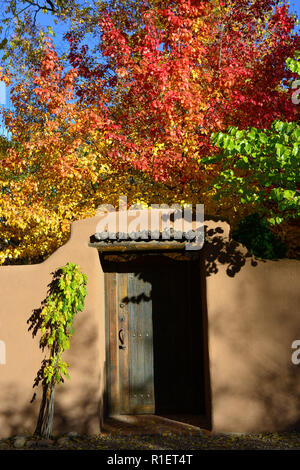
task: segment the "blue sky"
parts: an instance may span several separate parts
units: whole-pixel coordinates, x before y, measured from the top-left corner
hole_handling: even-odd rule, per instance
[[[300,18],[300,0],[293,0],[293,2],[292,0],[290,4],[291,6],[291,10],[296,12],[299,18]],[[297,30],[298,32],[300,31],[300,27],[298,24]]]
[[[295,1],[291,2],[291,6],[293,6],[298,13],[298,14],[300,18],[300,0],[293,0]]]
[[[39,13],[37,20],[40,25],[44,26],[44,27],[47,32],[47,26],[52,27],[55,31],[56,35],[53,39],[58,51],[63,47],[63,36],[68,30],[68,24],[59,24],[55,25],[53,20],[50,14]],[[4,83],[0,81],[0,105],[9,106],[9,97]],[[300,0],[290,0],[290,8],[292,12],[296,12],[300,20]],[[0,120],[0,134],[8,135],[5,127],[1,123],[1,117]],[[295,28],[298,33],[300,32],[300,24]]]

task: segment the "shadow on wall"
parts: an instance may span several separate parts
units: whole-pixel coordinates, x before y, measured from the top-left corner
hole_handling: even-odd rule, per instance
[[[100,400],[95,404],[95,396],[98,396],[98,390],[92,387],[85,387],[82,383],[83,390],[70,400],[70,390],[63,390],[63,386],[56,390],[54,419],[53,426],[53,434],[58,435],[72,431],[75,431],[81,434],[98,434],[100,431]],[[22,433],[33,434],[36,424],[38,416],[40,403],[41,398],[37,399],[35,404],[28,403],[22,408],[15,404],[20,401],[16,393],[12,392],[13,388],[13,384],[7,387],[1,392],[7,399],[5,408],[1,412],[1,417],[0,424],[2,421],[4,426],[10,430],[6,432],[6,436],[11,436]]]
[[[300,431],[300,419],[299,415],[300,409],[300,393],[299,374],[296,366],[290,365],[284,378],[276,372],[266,370],[262,370],[258,377],[258,381],[262,385],[252,392],[255,398],[263,405],[265,414],[267,418],[268,427],[272,429],[287,431]]]
[[[232,381],[217,388],[214,398],[215,402],[222,402],[222,411],[226,416],[226,431],[231,432],[252,432],[260,431],[258,432],[300,431],[300,393],[299,374],[297,368],[289,365],[284,372],[279,368],[274,367],[273,370],[267,366],[265,366],[256,358],[250,357],[251,365],[247,365],[248,376],[245,380],[248,386],[247,389],[241,384],[240,376],[236,383]],[[239,414],[235,411],[240,409]],[[236,350],[234,354],[239,354]]]
[[[5,436],[12,436],[20,433],[20,430],[25,433],[31,433],[34,431],[33,427],[38,415],[38,404],[31,404],[29,400],[27,405],[20,406],[20,397],[14,390],[14,382],[4,387],[1,387],[1,396],[3,401],[5,400],[5,405],[2,403],[0,414],[0,425],[1,429],[5,429]]]
[[[104,372],[99,365],[99,360],[97,328],[91,323],[87,322],[84,316],[84,312],[79,312],[74,322],[74,336],[70,341],[70,350],[65,352],[63,359],[70,364],[69,374],[71,378],[56,389],[53,429],[54,433],[63,433],[73,431],[83,434],[99,434],[103,418],[101,414],[102,404],[103,398],[100,389],[101,376]],[[89,319],[92,317],[86,312]]]
[[[252,254],[247,249],[237,242],[233,240],[224,237],[224,229],[220,226],[215,228],[211,228],[206,231],[206,240],[203,249],[204,250],[205,268],[206,276],[210,276],[218,272],[218,264],[226,265],[226,272],[228,276],[233,277],[239,272],[246,262],[247,258],[251,258],[251,264],[254,268],[257,264],[257,262]]]
[[[98,361],[98,348],[97,329],[91,322],[87,322],[83,312],[79,312],[74,321],[74,335],[70,341],[70,350],[64,353],[63,360],[70,364],[69,373],[70,379],[55,388],[53,434],[60,434],[73,431],[83,434],[96,434],[100,432],[102,418],[100,414],[101,406],[99,366]],[[14,392],[14,387],[12,383],[1,390],[3,403],[0,415],[0,422],[6,430],[5,435],[12,435],[22,432],[34,433],[41,403],[42,388],[41,384],[32,391],[33,399],[26,404],[18,394]],[[39,309],[35,309],[33,315],[37,315]],[[26,390],[24,394],[26,397],[30,391]],[[86,311],[88,319],[92,317]],[[33,384],[35,371],[32,371],[33,377]]]
[[[295,261],[283,260],[277,263],[269,262],[258,266],[254,274],[251,268],[245,269],[234,283],[225,276],[221,276],[214,287],[211,281],[209,295],[213,304],[210,322],[210,339],[214,346],[212,357],[214,392],[214,412],[217,417],[215,425],[218,430],[233,432],[277,431],[300,430],[300,396],[299,367],[291,363],[291,345],[293,340],[300,337],[299,314],[299,294],[296,288],[298,268]],[[212,298],[214,292],[219,293]]]
[[[205,231],[205,242],[202,249],[200,250],[201,256],[205,261],[205,273],[207,277],[218,273],[220,264],[226,266],[226,272],[229,277],[234,277],[246,263],[248,257],[250,258],[251,266],[255,267],[258,263],[254,255],[249,252],[246,247],[230,238],[228,234],[229,229],[228,224],[223,223],[223,226],[213,222],[209,221],[209,225],[204,225]],[[90,236],[90,242],[94,243],[98,241],[94,234]],[[188,249],[185,252],[188,256],[200,251],[188,250]],[[212,225],[216,225],[213,228]]]

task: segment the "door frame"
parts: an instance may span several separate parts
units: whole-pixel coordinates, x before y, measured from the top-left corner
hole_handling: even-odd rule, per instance
[[[110,254],[112,255],[113,263],[118,263],[118,258],[125,254],[121,252],[117,254],[114,250],[113,254],[106,251],[105,253],[99,252],[100,261],[104,272],[105,294],[105,346],[106,356],[105,379],[104,402],[104,413],[105,417],[118,415],[122,413],[122,402],[126,397],[120,397],[119,392],[119,355],[115,343],[118,332],[118,294],[116,282],[117,276],[112,275],[117,272],[111,269],[111,263],[108,259]],[[208,344],[208,324],[206,298],[206,281],[204,256],[201,249],[199,255],[200,283],[199,289],[201,297],[203,335],[202,333],[203,353],[204,385],[203,389],[205,405],[205,414],[192,417],[182,417],[182,421],[179,415],[173,417],[178,421],[187,422],[208,429],[212,429],[211,402],[211,393]],[[170,251],[160,251],[159,256],[163,255],[170,256]],[[143,252],[139,251],[138,256],[143,255],[148,256],[151,252]],[[180,250],[180,254],[184,256],[192,256],[185,251]],[[130,255],[135,255],[131,250]],[[172,415],[168,417],[172,420]]]

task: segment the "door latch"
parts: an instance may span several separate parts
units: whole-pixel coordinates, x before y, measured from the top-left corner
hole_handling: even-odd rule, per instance
[[[124,343],[124,332],[123,328],[119,330],[119,339],[120,343],[119,345],[119,349],[126,349],[126,345]]]

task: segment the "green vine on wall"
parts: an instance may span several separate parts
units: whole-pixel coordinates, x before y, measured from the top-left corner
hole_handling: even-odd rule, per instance
[[[65,350],[69,349],[70,343],[70,338],[73,334],[73,322],[75,314],[83,310],[85,297],[87,294],[86,288],[87,282],[87,276],[80,272],[78,265],[72,263],[68,263],[53,273],[53,279],[49,285],[48,295],[42,303],[40,308],[35,310],[28,321],[29,327],[34,337],[39,332],[41,333],[40,344],[42,350],[48,349],[49,357],[43,360],[33,385],[35,387],[42,383],[43,387],[43,396],[37,425],[35,433],[42,436],[47,437],[51,436],[54,407],[54,387],[64,382],[64,377],[69,378],[68,371],[69,364],[63,361],[62,355]]]

